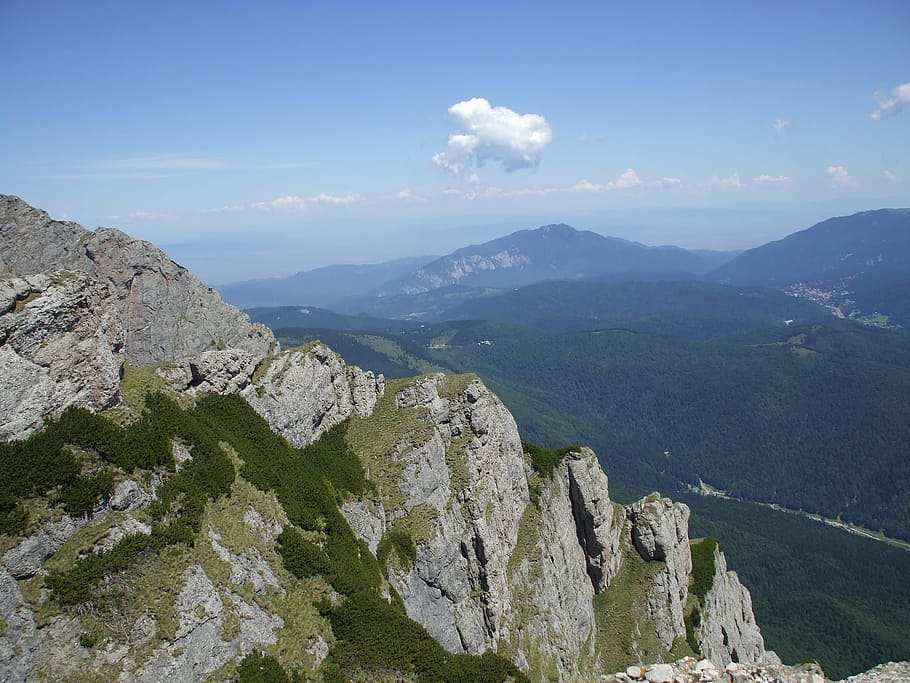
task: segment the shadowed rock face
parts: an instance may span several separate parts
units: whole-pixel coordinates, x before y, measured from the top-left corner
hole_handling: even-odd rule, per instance
[[[222,301],[219,295],[148,242],[133,239],[117,230],[102,227],[93,233],[74,223],[51,220],[47,213],[30,206],[17,197],[0,194],[0,277],[7,278],[65,270],[87,274],[100,283],[108,286],[113,305],[120,317],[124,332],[124,354],[127,362],[137,365],[152,365],[213,349],[234,348],[246,350],[258,358],[264,357],[276,342],[266,326],[251,323],[245,314]]]

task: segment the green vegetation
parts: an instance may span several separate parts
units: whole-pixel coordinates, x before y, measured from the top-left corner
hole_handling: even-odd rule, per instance
[[[303,679],[296,676],[290,677],[274,657],[258,652],[253,652],[243,659],[237,669],[237,683],[294,683]]]
[[[608,589],[594,597],[594,610],[601,650],[600,655],[603,670],[614,671],[624,669],[630,662],[643,661],[656,661],[667,656],[667,651],[657,636],[655,626],[647,611],[647,594],[656,574],[666,565],[660,561],[646,562],[631,545],[625,544],[621,567]],[[675,643],[671,654],[681,656],[689,653]]]
[[[416,560],[417,549],[414,540],[407,531],[397,528],[392,528],[384,534],[377,548],[377,557],[381,566],[385,566],[388,559],[393,552],[397,558],[400,565],[405,571],[410,570]]]
[[[554,469],[562,460],[569,453],[580,450],[578,446],[572,446],[561,448],[543,448],[527,441],[523,441],[522,446],[524,451],[530,458],[533,468],[537,472],[543,477],[551,477]]]
[[[747,503],[681,494],[676,495],[692,509],[691,533],[720,538],[729,563],[752,593],[753,607],[767,647],[776,651],[787,662],[819,660],[828,676],[835,680],[863,671],[880,662],[910,660],[910,592],[906,586],[910,570],[910,552],[852,534],[806,518]],[[693,545],[693,566],[701,552]]]
[[[692,574],[692,581],[691,592],[702,602],[713,586],[714,578],[716,572],[715,561],[715,550],[723,551],[722,545],[713,536],[691,542]]]
[[[357,539],[338,510],[339,499],[348,494],[362,494],[367,484],[358,456],[347,444],[348,424],[338,425],[313,444],[301,450],[293,449],[280,437],[238,396],[210,396],[202,400],[198,408],[213,427],[219,427],[242,461],[241,475],[263,490],[272,491],[283,506],[290,522],[300,529],[286,529],[279,538],[279,550],[286,568],[301,580],[319,574],[345,598],[337,605],[322,604],[322,613],[330,620],[336,640],[323,666],[324,680],[345,680],[357,676],[372,678],[394,672],[416,676],[418,681],[502,681],[511,676],[516,680],[525,680],[514,666],[493,654],[477,657],[451,655],[405,614],[399,600],[387,601],[379,593],[383,583],[381,565],[361,540]],[[411,537],[391,531],[387,536],[390,549],[411,559],[415,558]],[[305,536],[313,532],[321,538],[318,546]]]
[[[705,597],[713,586],[716,571],[715,554],[717,549],[723,550],[722,545],[714,537],[710,537],[690,542],[692,564],[692,580],[684,616],[687,642],[694,653],[700,653],[697,634],[697,629],[701,623],[701,618]]]

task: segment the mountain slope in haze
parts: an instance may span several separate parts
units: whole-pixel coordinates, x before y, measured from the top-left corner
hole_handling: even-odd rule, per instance
[[[744,252],[710,273],[713,279],[734,284],[783,287],[796,282],[833,282],[848,278],[876,276],[883,287],[893,278],[904,280],[910,275],[910,209],[882,209],[829,219],[787,237]]]
[[[376,264],[349,264],[333,265],[300,272],[287,277],[264,278],[226,284],[216,287],[226,301],[240,308],[271,306],[331,306],[341,300],[365,296],[381,285],[407,276],[423,265],[433,260],[434,256],[399,259]]]
[[[770,325],[781,326],[819,321],[830,316],[825,309],[811,302],[796,299],[776,290],[751,287],[731,287],[698,281],[616,283],[586,280],[574,282],[562,281],[538,283],[506,292],[463,302],[444,311],[439,317],[448,320],[488,320],[521,323],[539,329],[554,331],[584,330],[612,326],[627,326],[637,330],[692,337],[719,337],[744,329]]]
[[[465,247],[423,266],[410,276],[384,286],[378,291],[378,295],[413,294],[454,285],[474,287],[515,287],[541,281],[622,275],[632,278],[649,278],[706,273],[716,265],[716,254],[711,257],[672,246],[652,247],[571,227],[562,223],[529,230],[522,230],[482,244]]]

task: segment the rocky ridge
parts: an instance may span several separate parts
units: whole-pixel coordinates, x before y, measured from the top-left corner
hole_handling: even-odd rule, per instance
[[[322,343],[282,352],[234,308],[218,320],[223,302],[207,299],[198,281],[147,243],[136,243],[117,231],[89,233],[75,224],[56,222],[15,198],[2,197],[0,237],[16,246],[0,256],[1,275],[43,267],[55,273],[10,277],[0,292],[0,359],[7,355],[11,368],[26,368],[50,398],[34,399],[22,416],[52,414],[73,403],[98,411],[116,404],[121,362],[153,365],[160,384],[193,400],[207,392],[240,393],[271,426],[296,446],[306,446],[341,423],[370,483],[363,494],[339,501],[344,518],[384,566],[389,599],[395,591],[407,613],[453,654],[495,652],[513,661],[534,680],[765,681],[820,683],[821,672],[782,668],[774,655],[765,651],[747,593],[718,550],[714,555],[712,587],[702,599],[700,626],[687,632],[693,566],[687,507],[654,494],[626,508],[610,501],[606,477],[590,449],[572,448],[543,465],[522,445],[512,414],[476,377],[434,375],[391,382],[348,365]],[[278,652],[308,673],[316,671],[329,653],[334,635],[314,605],[341,599],[325,581],[299,581],[289,574],[277,552],[277,536],[290,524],[280,502],[237,476],[230,494],[207,504],[199,536],[164,573],[115,576],[146,596],[104,627],[100,643],[85,630],[101,628],[92,613],[55,612],[41,583],[49,567],[62,567],[74,557],[102,553],[127,536],[149,533],[144,516],[166,474],[146,472],[136,481],[122,477],[90,518],[41,517],[22,539],[1,538],[5,550],[0,575],[0,680],[64,680],[73,676],[126,681],[202,680],[233,675],[238,661],[256,649]],[[623,664],[662,660],[677,661],[605,675]],[[194,456],[176,441],[172,446],[178,465]],[[40,418],[17,426],[16,439],[40,427]],[[414,556],[393,547],[393,537],[411,542]],[[682,658],[696,648],[711,661]],[[85,365],[105,369],[95,381]]]
[[[239,310],[223,302],[217,293],[148,242],[136,240],[115,229],[101,228],[91,232],[74,223],[53,220],[44,212],[11,195],[0,196],[0,278],[24,277],[63,270],[84,274],[109,288],[109,305],[118,312],[123,329],[123,351],[126,361],[139,366],[153,365],[212,349],[239,348],[262,358],[275,346],[274,338],[267,328],[253,323]]]

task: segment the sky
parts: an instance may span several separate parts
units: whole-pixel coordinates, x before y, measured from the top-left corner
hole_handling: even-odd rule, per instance
[[[118,228],[159,246],[210,284],[295,272],[333,263],[376,262],[404,256],[439,254],[516,230],[559,221],[644,243],[741,250],[785,235],[827,217],[888,206],[910,206],[910,4],[904,0],[723,2],[334,2],[31,2],[6,2],[0,27],[1,134],[0,193],[16,194],[56,218]]]

